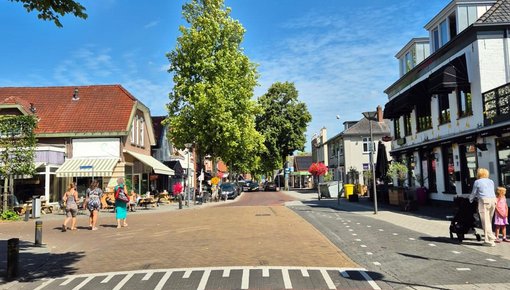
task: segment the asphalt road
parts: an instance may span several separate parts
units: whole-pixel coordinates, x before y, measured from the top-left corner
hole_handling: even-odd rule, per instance
[[[491,255],[472,249],[463,245],[470,244],[475,245],[479,244],[473,235],[461,245],[447,237],[433,237],[420,233],[418,228],[414,231],[383,221],[354,213],[334,209],[326,207],[308,206],[292,206],[293,210],[308,221],[354,261],[362,267],[367,269],[370,276],[381,288],[398,289],[509,289],[509,261],[495,255]]]

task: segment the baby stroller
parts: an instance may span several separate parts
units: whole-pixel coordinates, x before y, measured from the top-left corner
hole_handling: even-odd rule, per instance
[[[464,240],[465,234],[474,234],[478,242],[481,240],[481,236],[476,231],[474,227],[481,228],[479,215],[478,212],[478,204],[475,200],[472,204],[468,198],[456,197],[454,200],[454,204],[457,209],[455,214],[452,219],[451,224],[449,228],[450,234],[450,238],[454,239],[453,233],[457,234],[457,239],[460,243]]]

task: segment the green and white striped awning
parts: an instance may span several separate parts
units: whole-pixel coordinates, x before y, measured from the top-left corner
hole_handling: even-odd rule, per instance
[[[113,171],[115,167],[119,160],[118,158],[108,159],[107,158],[101,159],[79,158],[81,159],[68,159],[57,169],[56,173],[57,177],[87,177],[108,176],[112,176]]]

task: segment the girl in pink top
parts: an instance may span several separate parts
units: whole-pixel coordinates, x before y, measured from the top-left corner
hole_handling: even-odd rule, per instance
[[[508,206],[506,200],[506,188],[502,187],[498,187],[496,191],[497,195],[497,202],[496,206],[495,217],[496,235],[497,239],[495,242],[500,242],[499,236],[500,229],[503,237],[503,241],[510,242],[507,238],[506,233],[506,227],[508,224]]]

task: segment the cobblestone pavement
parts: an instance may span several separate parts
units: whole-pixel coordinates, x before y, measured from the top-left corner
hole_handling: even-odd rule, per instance
[[[259,266],[276,267],[303,267],[312,271],[314,267],[321,267],[339,269],[360,269],[357,265],[312,226],[292,211],[283,206],[255,206],[245,207],[216,206],[220,203],[211,206],[197,206],[190,210],[169,210],[165,207],[148,210],[142,210],[128,216],[129,226],[117,230],[114,215],[108,212],[100,212],[98,231],[87,230],[88,223],[87,216],[81,215],[78,219],[78,231],[60,232],[63,215],[43,216],[43,242],[45,246],[41,248],[33,248],[34,232],[34,221],[0,223],[0,268],[5,269],[6,263],[6,239],[20,237],[22,252],[20,256],[21,274],[25,282],[35,281],[40,278],[57,278],[94,273],[137,271],[161,269],[188,269],[199,269],[192,273],[198,273],[208,267],[255,267]],[[15,284],[9,289],[19,289],[23,284]],[[213,271],[211,275],[218,274]]]

